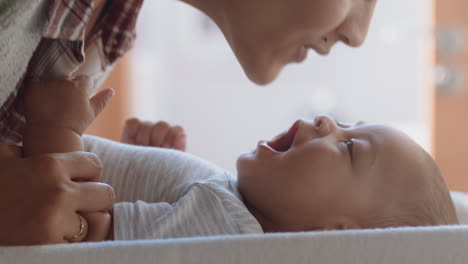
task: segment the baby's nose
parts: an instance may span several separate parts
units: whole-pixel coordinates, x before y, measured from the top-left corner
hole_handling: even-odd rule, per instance
[[[327,136],[335,131],[337,127],[336,123],[333,118],[327,115],[321,115],[316,117],[314,121],[314,125],[319,133],[322,137]]]

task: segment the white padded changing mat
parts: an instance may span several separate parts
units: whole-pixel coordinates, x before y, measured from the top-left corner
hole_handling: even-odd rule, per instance
[[[129,263],[133,264],[160,263],[177,264],[181,263],[228,264],[242,263],[265,264],[326,263],[369,264],[373,263],[386,264],[431,264],[468,263],[468,194],[459,192],[451,192],[456,207],[461,226],[383,229],[377,230],[361,230],[255,235],[233,236],[202,238],[92,243],[46,246],[20,247],[0,247],[0,264],[21,263],[37,264],[41,263],[53,264],[57,263],[77,264],[88,263],[111,264]]]
[[[168,263],[172,264],[189,263],[219,264],[224,263],[280,264],[289,263],[349,263],[364,264],[369,263],[392,264],[413,264],[468,263],[468,226],[455,226],[453,227],[405,228],[377,230],[320,232],[287,234],[256,235],[186,239],[113,242],[49,246],[0,248],[0,263],[45,263],[49,264],[60,263],[91,263],[108,264],[130,263],[134,264],[157,263]]]

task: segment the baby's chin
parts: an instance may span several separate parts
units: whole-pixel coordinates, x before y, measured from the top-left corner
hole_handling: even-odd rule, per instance
[[[251,153],[247,153],[243,154],[237,159],[236,164],[237,174],[238,178],[242,177],[249,166],[249,163],[252,163],[255,158],[254,152],[249,152]]]

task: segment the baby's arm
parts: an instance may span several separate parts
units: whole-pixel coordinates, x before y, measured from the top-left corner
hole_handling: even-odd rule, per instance
[[[34,81],[26,88],[24,102],[25,106],[26,126],[23,133],[24,157],[49,153],[61,153],[79,151],[83,151],[84,148],[81,136],[94,119],[105,107],[110,99],[113,95],[113,90],[106,90],[99,93],[91,99],[88,98],[87,91],[92,85],[88,77],[79,77],[73,81],[65,79],[39,82]]]

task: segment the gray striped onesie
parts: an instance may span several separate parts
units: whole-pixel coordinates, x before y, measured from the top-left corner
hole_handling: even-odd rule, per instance
[[[209,162],[183,152],[155,148],[132,146],[118,143],[95,137],[84,136],[86,150],[97,154],[102,160],[104,167],[102,181],[113,186],[116,192],[118,203],[114,205],[114,236],[116,240],[154,239],[253,233],[263,233],[262,229],[258,222],[250,213],[242,202],[242,198],[238,190],[236,181],[230,174]]]

